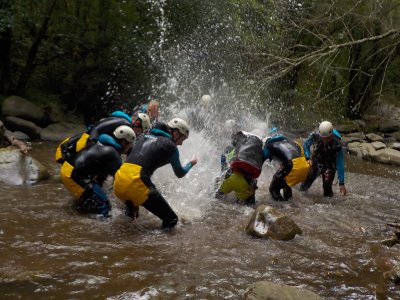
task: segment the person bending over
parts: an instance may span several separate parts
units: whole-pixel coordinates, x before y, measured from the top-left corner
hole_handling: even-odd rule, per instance
[[[177,146],[182,144],[189,136],[189,128],[186,122],[179,118],[174,118],[167,123],[159,122],[154,123],[152,128],[149,133],[143,135],[138,138],[132,150],[125,161],[115,175],[114,186],[114,191],[117,197],[126,204],[126,214],[134,219],[138,217],[138,207],[142,206],[162,220],[162,229],[168,229],[172,228],[178,223],[178,217],[158,190],[152,181],[151,178],[155,170],[170,163],[176,176],[180,178],[186,175],[193,166],[197,164],[197,159],[193,159],[183,167],[181,164]]]

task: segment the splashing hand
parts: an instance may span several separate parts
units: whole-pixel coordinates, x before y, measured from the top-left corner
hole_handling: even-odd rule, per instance
[[[197,158],[194,156],[191,160],[190,162],[192,165],[193,166],[197,164]]]

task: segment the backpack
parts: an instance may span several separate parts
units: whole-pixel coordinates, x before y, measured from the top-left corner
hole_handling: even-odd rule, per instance
[[[241,173],[246,177],[250,179],[255,179],[259,177],[261,173],[262,167],[264,161],[262,147],[262,140],[257,136],[243,131],[239,131],[234,135],[234,139],[233,143],[235,147],[234,155],[230,162],[230,168]]]
[[[55,158],[56,162],[61,164],[66,161],[70,159],[77,153],[84,149],[89,143],[88,139],[91,137],[86,133],[80,134],[82,133],[69,137],[62,141],[58,146],[55,154]]]

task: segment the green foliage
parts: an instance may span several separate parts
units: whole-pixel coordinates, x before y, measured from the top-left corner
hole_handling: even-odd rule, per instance
[[[95,118],[106,115],[111,109],[120,108],[130,111],[134,105],[151,96],[165,97],[167,102],[179,97],[196,100],[206,91],[222,91],[225,86],[234,86],[237,94],[243,95],[243,107],[253,105],[262,112],[265,107],[276,113],[275,118],[288,123],[313,122],[319,116],[328,116],[332,110],[337,118],[352,114],[361,114],[378,95],[399,96],[399,48],[396,35],[339,48],[328,55],[296,64],[297,60],[310,53],[333,46],[370,38],[400,25],[398,0],[341,2],[307,0],[299,1],[273,0],[170,0],[166,1],[146,0],[127,1],[113,0],[80,0],[56,1],[54,11],[49,10],[54,0],[3,0],[0,5],[0,43],[6,40],[4,33],[11,28],[12,34],[10,57],[2,59],[0,66],[0,79],[6,81],[7,93],[14,93],[24,76],[28,77],[25,89],[29,98],[41,103],[61,99],[69,109],[78,108],[86,112],[86,116]],[[168,81],[177,78],[178,84],[175,91],[169,90]],[[276,76],[285,67],[285,61],[293,62],[293,68]],[[44,24],[46,28],[42,37],[40,29]],[[33,69],[28,72],[29,61]],[[37,51],[32,51],[37,41]],[[235,95],[223,94],[227,98]],[[284,58],[277,62],[276,57]]]

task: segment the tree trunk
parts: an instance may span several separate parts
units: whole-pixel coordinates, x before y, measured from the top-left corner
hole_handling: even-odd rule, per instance
[[[55,8],[56,4],[58,0],[52,0],[47,10],[40,28],[34,39],[30,49],[29,50],[25,65],[20,76],[16,89],[16,94],[23,96],[25,92],[27,84],[33,71],[35,67],[35,61],[39,47],[42,41],[45,37],[51,17],[52,14]]]
[[[10,24],[4,28],[0,33],[0,90],[0,94],[7,94],[10,88],[11,80],[10,75],[11,77],[11,57],[12,25]],[[13,13],[12,5],[12,1],[3,1],[0,5],[0,9],[5,11],[12,15]]]

